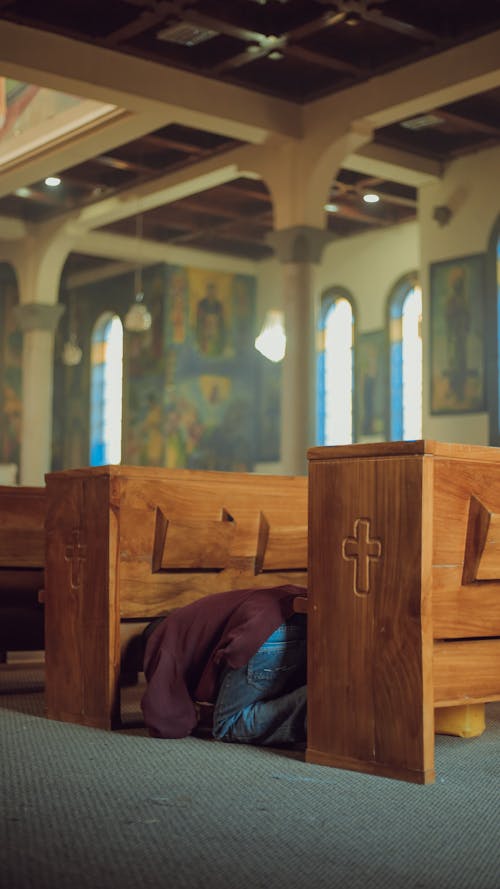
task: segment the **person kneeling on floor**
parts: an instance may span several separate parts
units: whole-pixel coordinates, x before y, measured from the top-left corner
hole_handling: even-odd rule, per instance
[[[306,616],[292,611],[295,596],[306,596],[306,590],[293,584],[269,588],[236,590],[210,595],[151,622],[144,632],[144,670],[147,686],[141,702],[145,723],[152,737],[179,738],[203,731],[204,715],[211,714],[211,734],[218,740],[273,746],[305,744],[306,735]]]

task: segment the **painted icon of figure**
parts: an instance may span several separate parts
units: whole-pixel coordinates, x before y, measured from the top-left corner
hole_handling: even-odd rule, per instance
[[[217,356],[223,353],[226,342],[226,328],[222,301],[217,297],[215,286],[211,281],[207,284],[205,296],[198,303],[196,313],[196,338],[200,351],[207,356]]]
[[[446,297],[445,310],[447,325],[447,355],[449,387],[452,394],[460,401],[464,401],[467,376],[467,342],[470,325],[470,310],[466,288],[466,282],[465,269],[456,267],[451,270],[449,277],[449,289]]]

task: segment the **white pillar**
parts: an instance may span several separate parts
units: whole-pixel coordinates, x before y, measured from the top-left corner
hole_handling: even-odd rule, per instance
[[[24,485],[44,485],[44,477],[51,467],[54,334],[64,306],[39,303],[28,303],[16,307],[15,312],[18,323],[23,332],[22,385],[22,414],[21,437],[20,483]]]
[[[307,473],[307,448],[315,444],[316,410],[316,371],[314,266],[319,262],[324,247],[333,237],[330,232],[310,226],[295,226],[290,228],[271,233],[268,240],[274,247],[278,258],[282,264],[283,300],[287,341],[283,369],[281,409],[281,463],[284,474],[303,475]]]

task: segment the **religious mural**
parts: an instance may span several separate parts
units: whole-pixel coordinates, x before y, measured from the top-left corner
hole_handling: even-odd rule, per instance
[[[430,304],[431,403],[431,413],[438,414],[484,411],[486,394],[484,341],[486,331],[484,297],[484,254],[472,255],[432,264],[430,270],[431,299]]]
[[[153,317],[151,328],[143,333],[124,331],[122,464],[166,467],[250,471],[261,457],[262,356],[255,350],[256,282],[252,276],[174,266],[158,265],[143,270],[144,303]],[[123,320],[133,298],[133,278],[131,274],[78,288],[78,337],[84,353],[80,366],[72,368],[64,367],[60,357],[68,320],[67,312],[57,336],[54,412],[54,468],[89,464],[89,420],[90,342],[94,325],[103,312],[114,312]],[[270,416],[275,398],[268,402],[268,442],[274,437]],[[69,303],[69,294],[63,291],[62,298]]]
[[[0,163],[8,163],[27,155],[31,156],[45,149],[51,144],[84,127],[88,129],[91,123],[98,123],[114,111],[115,106],[86,99],[47,88],[0,76]]]
[[[8,265],[0,264],[0,440],[0,463],[13,463],[19,466],[22,407],[21,403],[22,393],[22,334],[13,317],[13,310],[18,302],[17,287],[14,274]]]
[[[177,468],[184,467],[205,469],[250,470],[255,462],[257,393],[255,376],[256,358],[253,346],[255,331],[255,281],[252,277],[178,267],[168,267],[164,307],[162,348],[149,370],[128,358],[128,390],[127,455],[133,457],[133,462]]]

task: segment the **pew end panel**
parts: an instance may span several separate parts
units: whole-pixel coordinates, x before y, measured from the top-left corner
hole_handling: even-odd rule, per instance
[[[46,618],[46,709],[49,717],[111,729],[120,724],[119,674],[123,637],[134,630],[126,623],[143,622],[207,595],[237,588],[307,583],[307,481],[306,477],[261,476],[244,473],[111,466],[50,473],[46,476],[47,489],[45,614]]]
[[[493,448],[422,441],[316,448],[309,451],[309,579],[308,760],[424,784],[434,781],[434,731],[454,729],[461,734],[458,718],[442,721],[442,708],[476,706],[500,698],[500,561],[495,540],[496,515],[500,513],[500,452]],[[480,722],[476,718],[474,730],[480,734]],[[434,722],[434,710],[439,707],[439,720]]]
[[[36,651],[44,649],[44,628],[43,609],[40,604],[40,594],[44,584],[45,538],[44,532],[45,510],[45,488],[12,486],[0,486],[0,651]]]

